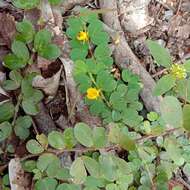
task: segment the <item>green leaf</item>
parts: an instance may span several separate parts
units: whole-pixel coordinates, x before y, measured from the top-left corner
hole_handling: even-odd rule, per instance
[[[147,119],[150,121],[154,121],[158,120],[159,116],[156,112],[151,112],[147,114]]]
[[[136,145],[134,140],[131,139],[128,135],[121,133],[120,135],[119,144],[122,148],[128,151],[131,151],[136,149]]]
[[[10,185],[9,176],[9,174],[5,174],[7,175],[4,175],[2,180],[3,184],[3,185],[8,186]]]
[[[56,190],[56,188],[58,184],[57,180],[54,180],[56,179],[46,177],[46,178],[41,179],[36,182],[35,185],[35,190]]]
[[[91,176],[87,176],[85,183],[85,186],[93,188],[99,187],[102,188],[100,187],[105,187],[106,181],[106,179],[105,181],[102,177],[101,179],[100,176],[97,178]]]
[[[178,97],[183,98],[186,102],[187,100],[190,104],[190,79],[183,79],[185,80],[181,80],[177,81],[176,88],[177,89],[175,89],[178,96]]]
[[[61,132],[55,131],[51,131],[53,132],[49,133],[48,138],[48,143],[54,148],[59,149],[63,149],[65,147],[63,135]]]
[[[87,156],[83,156],[82,159],[84,163],[84,164],[88,171],[91,176],[98,178],[100,177],[100,167],[99,163],[95,160]]]
[[[184,106],[183,109],[183,126],[186,130],[190,131],[190,104],[189,106],[188,104]]]
[[[22,22],[18,22],[16,25],[16,28],[19,33],[20,33],[17,37],[17,39],[19,39],[24,42],[28,43],[32,42],[34,37],[35,31],[33,26],[31,22],[27,20],[23,20]]]
[[[175,86],[176,78],[172,75],[169,74],[164,76],[159,80],[158,80],[153,92],[154,95],[157,96],[158,96],[162,95],[170,90]]]
[[[32,100],[34,99],[24,99],[22,102],[22,106],[26,114],[32,115],[36,115],[39,111],[38,105]]]
[[[113,160],[111,155],[109,154],[105,154],[107,155],[100,155],[99,160],[101,171],[101,173],[105,179],[109,181],[113,181],[117,179],[117,173],[115,172],[116,166]]]
[[[80,186],[72,184],[70,184],[63,183],[59,185],[56,190],[81,190]]]
[[[171,66],[172,62],[171,56],[170,55],[167,49],[166,49],[160,45],[156,42],[151,40],[147,40],[147,45],[149,49],[151,54],[157,63],[158,64],[167,68]]]
[[[110,92],[114,90],[116,88],[117,84],[117,83],[111,75],[110,73],[109,75],[109,73],[105,71],[102,71],[98,73],[97,77],[96,82],[99,88],[103,91]]]
[[[78,123],[75,125],[74,132],[75,137],[78,141],[78,142],[87,147],[92,147],[93,145],[93,141],[92,130],[87,124],[83,123]]]
[[[22,59],[17,57],[17,56],[13,54],[9,54],[5,56],[4,59],[5,67],[9,68],[10,70],[14,70],[19,69],[25,67],[27,63]]]
[[[19,58],[23,60],[25,62],[27,62],[29,59],[29,52],[27,47],[23,42],[14,40],[11,47],[12,52]]]
[[[14,70],[10,72],[9,75],[9,76],[11,80],[5,80],[3,83],[3,88],[6,90],[14,90],[20,87],[21,82],[22,78],[22,77],[18,71]]]
[[[78,74],[74,76],[75,81],[79,84],[79,89],[81,93],[86,93],[87,90],[90,86],[91,88],[92,83],[90,77],[87,75],[82,74]]]
[[[72,164],[70,169],[70,173],[71,175],[74,179],[73,178],[74,183],[78,184],[82,184],[85,180],[87,176],[87,175],[84,164],[82,159],[78,157]]]
[[[183,190],[184,189],[182,185],[178,186],[176,186],[171,189],[173,190]]]
[[[41,134],[37,134],[36,136],[36,140],[41,144],[44,149],[47,149],[48,145],[48,139],[46,135],[42,133]]]
[[[112,184],[108,184],[106,187],[106,190],[118,190],[118,188],[117,184],[111,183]]]
[[[107,141],[106,136],[106,132],[105,128],[101,127],[95,127],[93,130],[93,143],[96,148],[101,148],[106,146]]]
[[[1,123],[0,126],[0,142],[4,141],[6,139],[11,135],[12,131],[12,127],[10,123],[5,121],[6,122]]]
[[[186,60],[183,65],[186,70],[186,72],[188,72],[189,74],[190,70],[190,59],[188,60]]]
[[[37,161],[37,167],[41,172],[45,172],[43,171],[47,170],[48,166],[52,163],[54,163],[54,161],[58,161],[59,160],[57,156],[51,153],[44,153],[40,156],[39,157]]]
[[[67,128],[66,130],[65,128],[63,135],[63,139],[65,147],[70,149],[74,147],[76,144],[77,143],[75,137],[74,136],[74,132],[73,128]]]
[[[98,46],[97,46],[95,50],[94,55],[97,61],[98,62],[102,63],[107,66],[111,66],[113,63],[113,59],[111,57],[111,52],[108,46],[109,45],[102,44]]]
[[[43,152],[44,150],[44,149],[36,140],[32,139],[30,140],[26,143],[26,148],[28,151],[29,152],[32,154],[39,154]]]
[[[78,61],[75,61],[74,70],[74,75],[80,74],[84,74],[87,73],[88,70],[87,65],[84,61],[80,60],[76,60]]]
[[[69,37],[78,42],[78,40],[76,38],[78,33],[83,30],[84,25],[81,19],[71,18],[70,17],[67,21],[67,22],[70,27],[68,29],[67,27],[66,33],[68,36]],[[83,45],[85,46],[85,44],[80,44]],[[73,45],[72,47],[74,47]]]
[[[73,50],[72,48],[70,55],[72,60],[75,61],[80,60],[84,60],[86,57],[88,53],[88,50],[83,48],[84,49],[78,48],[74,48]]]
[[[165,147],[168,157],[172,160],[173,160],[176,165],[181,166],[183,165],[185,161],[182,155],[182,151],[178,145],[176,141],[176,139],[169,138],[165,140],[164,145],[165,143]]]
[[[61,163],[59,158],[55,155],[51,153],[45,153],[41,155],[38,159],[37,164],[37,168],[42,172],[46,172],[48,177],[56,177],[61,167]]]
[[[29,135],[30,134],[29,129],[31,127],[32,123],[32,118],[29,116],[21,116],[17,118],[16,123],[14,129],[16,136],[17,136],[21,139],[25,140]]]
[[[45,58],[49,60],[54,60],[58,58],[61,54],[61,52],[58,46],[54,44],[49,44],[45,46],[39,51],[39,53],[40,55]]]
[[[10,72],[9,75],[10,79],[14,81],[19,85],[20,85],[23,78],[22,77],[19,71],[14,70]]]
[[[135,150],[136,148],[135,141],[132,139],[126,134],[122,132],[121,128],[118,127],[120,126],[115,125],[117,126],[112,126],[110,129],[108,136],[109,141],[115,144],[119,144],[120,146],[126,150],[131,151],[131,150]]]
[[[105,108],[105,106],[104,102],[100,99],[91,101],[92,103],[90,106],[90,113],[97,116],[103,112],[104,112]]]
[[[183,120],[183,116],[182,109],[180,103],[177,98],[176,98],[172,96],[167,96],[162,100],[160,108],[161,110],[161,115],[164,121],[168,124],[174,127],[181,127],[182,125]]]
[[[53,5],[57,5],[61,3],[63,1],[61,0],[48,0],[50,4],[51,3]]]
[[[19,86],[15,81],[9,80],[5,80],[3,83],[3,88],[8,91],[15,90],[19,88]]]
[[[15,5],[17,8],[24,9],[31,9],[36,7],[40,4],[40,0],[13,0],[14,7]]]
[[[41,30],[38,32],[37,33],[35,36],[34,41],[34,47],[36,51],[39,51],[43,50],[44,46],[45,47],[51,42],[52,36],[51,32],[46,29],[42,29],[44,30]]]
[[[14,116],[14,112],[15,110],[14,105],[10,102],[6,102],[0,105],[0,123],[6,121],[7,121],[13,117]]]
[[[57,179],[65,181],[69,180],[71,177],[69,171],[69,169],[67,168],[60,168],[57,172],[56,177]]]
[[[32,160],[29,160],[25,161],[23,164],[22,162],[22,167],[25,171],[30,172],[32,172],[36,167],[36,161]]]
[[[91,37],[91,41],[96,45],[100,45],[104,43],[105,43],[105,44],[109,42],[109,37],[107,33],[106,32],[98,31],[98,33],[97,31],[95,35],[90,35]]]

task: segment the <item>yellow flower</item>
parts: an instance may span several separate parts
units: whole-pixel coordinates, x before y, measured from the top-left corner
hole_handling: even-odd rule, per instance
[[[90,39],[89,38],[88,32],[84,31],[80,31],[77,36],[77,40],[81,41],[86,42]]]
[[[175,64],[173,64],[170,69],[170,73],[174,76],[177,78],[175,79],[185,79],[187,75],[186,70],[183,65]]]
[[[88,88],[87,91],[87,98],[91,100],[97,99],[100,95],[100,90],[99,90],[95,88],[90,87],[92,88]]]

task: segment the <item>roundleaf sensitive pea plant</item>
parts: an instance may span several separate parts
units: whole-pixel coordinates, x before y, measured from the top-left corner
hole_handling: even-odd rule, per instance
[[[17,34],[11,46],[12,53],[7,55],[4,60],[4,66],[10,69],[9,79],[4,81],[3,88],[8,91],[18,93],[17,100],[6,102],[0,105],[0,143],[8,142],[11,135],[15,134],[23,141],[27,140],[26,149],[30,154],[20,159],[23,169],[32,175],[35,190],[121,190],[148,190],[153,189],[168,190],[170,180],[183,172],[186,176],[190,176],[190,144],[188,134],[190,128],[189,81],[190,61],[181,64],[173,64],[168,51],[152,40],[148,40],[147,45],[157,65],[166,67],[166,74],[157,83],[153,93],[158,96],[164,95],[160,106],[161,114],[153,112],[148,113],[144,112],[143,105],[139,98],[139,94],[143,86],[139,77],[126,69],[120,71],[120,77],[114,75],[114,63],[109,46],[110,38],[103,28],[103,24],[97,14],[82,8],[80,15],[69,18],[66,33],[70,41],[71,49],[70,56],[74,63],[73,76],[82,95],[84,103],[88,106],[91,114],[102,118],[102,126],[90,126],[83,122],[76,123],[74,127],[67,128],[63,131],[53,131],[48,134],[37,134],[35,138],[30,139],[30,129],[32,125],[32,117],[38,113],[38,104],[43,98],[42,92],[32,87],[32,81],[36,73],[24,74],[22,72],[28,64],[34,64],[31,54],[36,54],[49,60],[56,60],[61,53],[58,47],[51,42],[52,36],[48,30],[44,29],[36,31],[30,22],[26,20],[17,23]],[[62,156],[70,152],[72,156],[71,164],[66,165],[62,163]],[[9,187],[8,175],[4,175],[2,181],[4,189]],[[40,1],[32,1],[22,5],[32,6],[37,5]],[[8,144],[2,152],[14,152]],[[15,5],[19,6],[22,1],[14,0]],[[178,185],[177,189],[183,189]]]

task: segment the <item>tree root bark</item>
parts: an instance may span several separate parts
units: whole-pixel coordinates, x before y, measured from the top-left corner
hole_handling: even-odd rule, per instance
[[[81,5],[89,3],[91,0],[64,0],[61,6],[62,10],[62,14],[63,14],[70,9],[77,5]]]
[[[162,98],[160,97],[156,97],[152,95],[153,89],[155,85],[155,82],[150,75],[146,70],[141,64],[137,57],[134,54],[129,46],[127,42],[123,31],[118,17],[118,12],[116,11],[111,11],[109,12],[103,13],[103,19],[105,23],[106,24],[112,29],[116,31],[119,31],[119,41],[116,45],[115,51],[113,53],[115,59],[116,65],[120,68],[125,68],[129,69],[134,73],[140,76],[141,80],[143,84],[143,88],[140,94],[145,106],[148,111],[155,111],[159,113],[160,111],[160,103]],[[110,9],[117,10],[117,0],[101,0],[99,1],[101,9]]]

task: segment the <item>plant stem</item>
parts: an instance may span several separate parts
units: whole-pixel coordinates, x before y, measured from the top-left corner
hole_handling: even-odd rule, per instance
[[[14,117],[12,122],[12,126],[14,126],[16,121],[19,109],[19,107],[21,103],[22,99],[22,95],[20,94],[19,94],[16,106],[15,105],[15,110]]]

